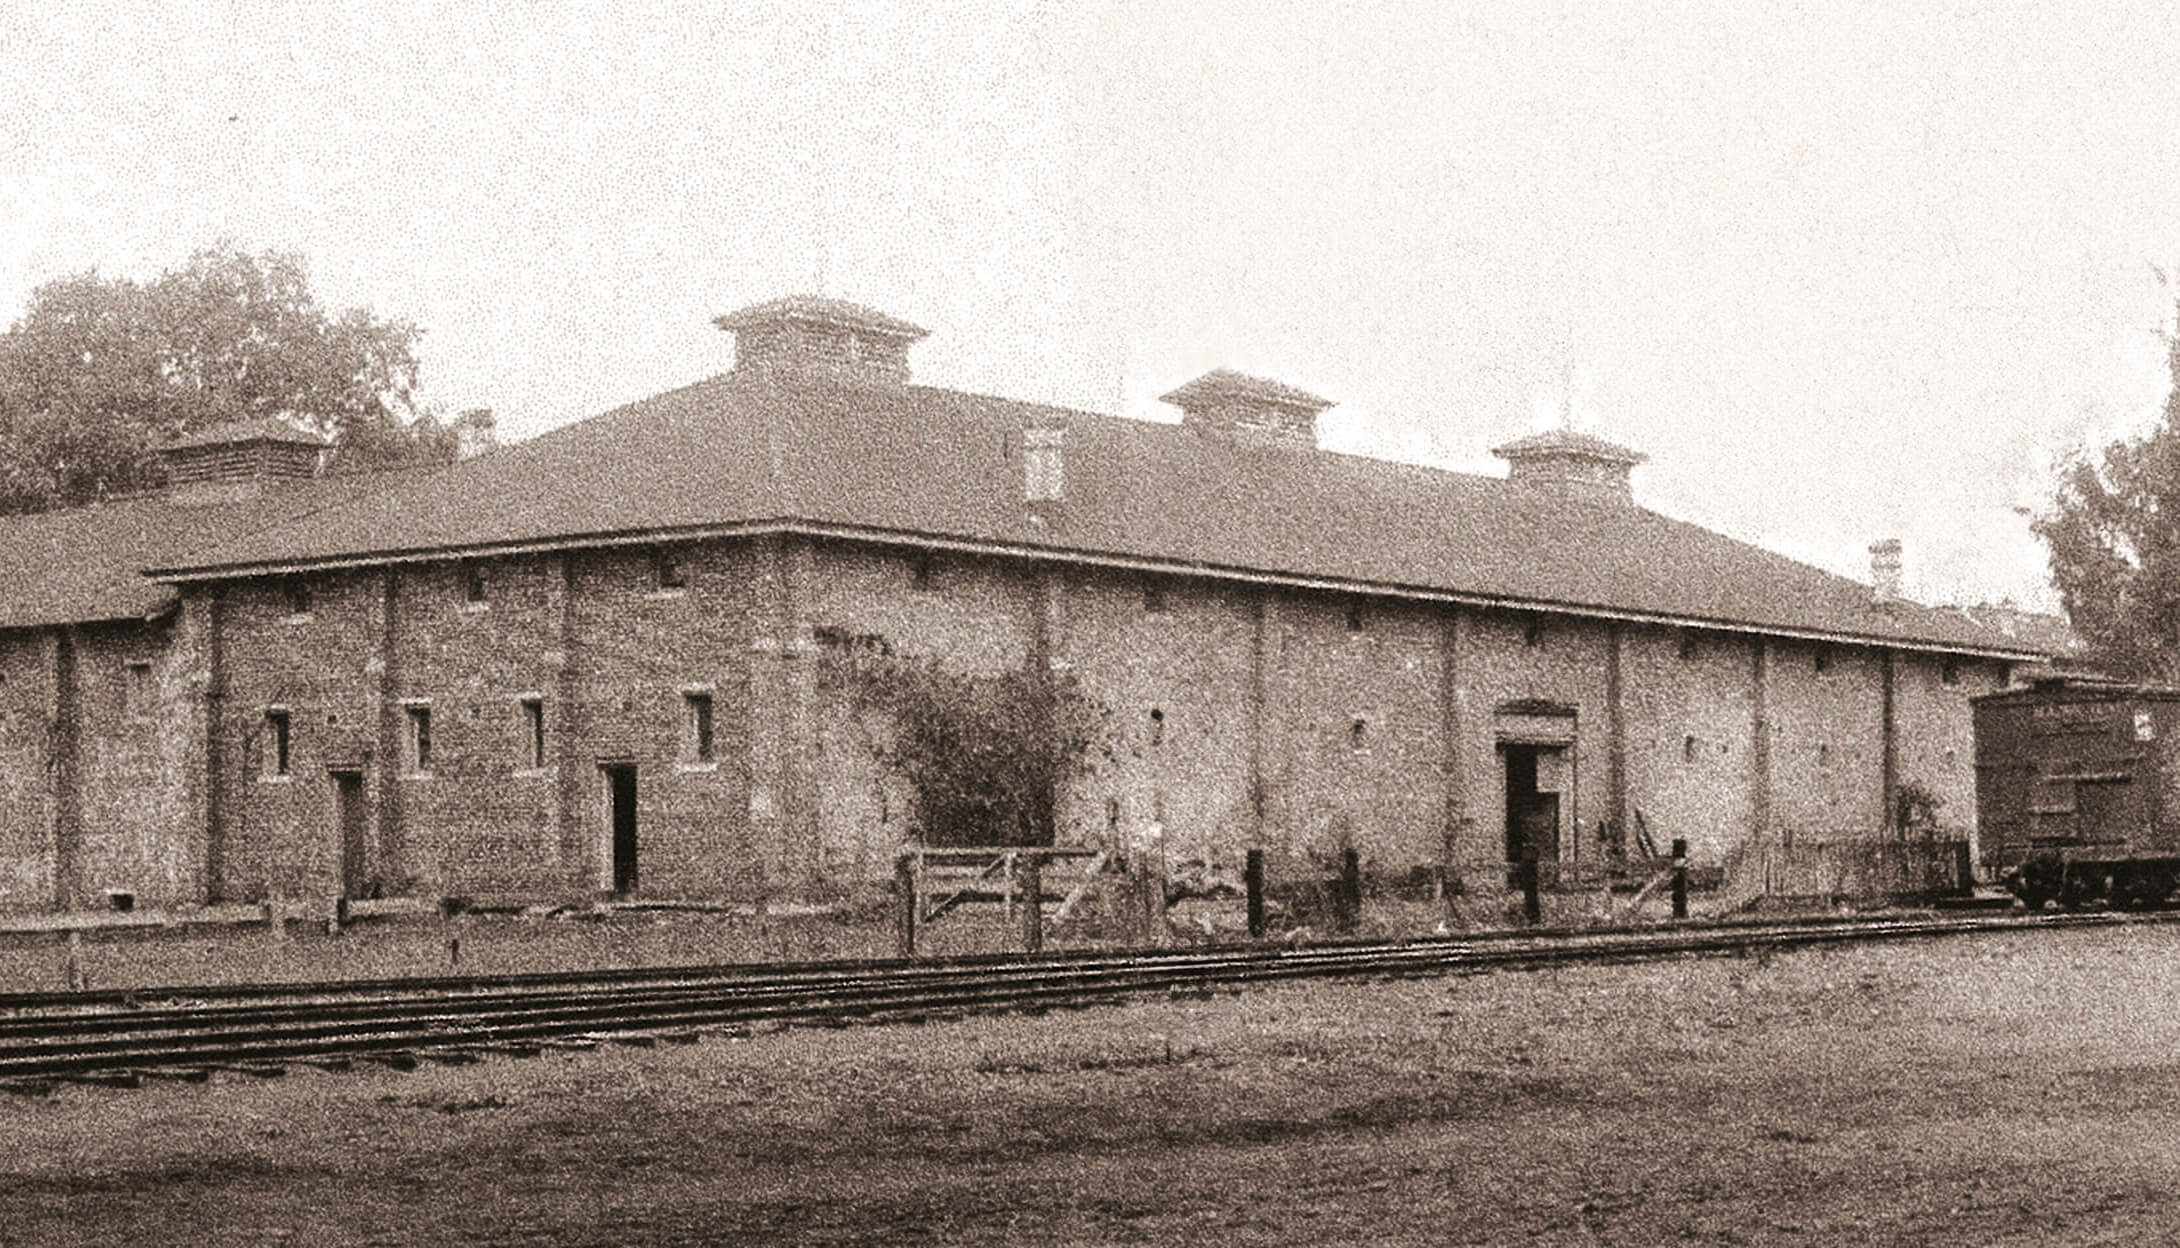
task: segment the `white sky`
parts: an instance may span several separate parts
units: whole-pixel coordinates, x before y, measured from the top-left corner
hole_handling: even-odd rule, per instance
[[[709,318],[745,303],[820,286],[930,327],[914,358],[921,381],[1147,415],[1161,392],[1219,363],[1267,374],[1341,401],[1323,422],[1330,446],[1494,472],[1487,450],[1555,411],[1570,367],[1575,423],[1648,452],[1637,494],[1656,508],[1860,577],[1872,537],[1906,539],[1909,589],[1927,600],[2014,599],[2049,606],[2041,552],[2014,508],[2041,506],[2055,456],[2151,419],[2166,388],[2158,330],[2174,300],[2150,267],[2180,261],[2180,11],[2163,4],[1537,4],[1128,3],[822,6],[799,0],[673,5],[99,5],[0,0],[0,322],[14,320],[37,283],[87,268],[147,277],[219,238],[306,255],[321,300],[420,323],[428,397],[450,409],[490,405],[516,438],[724,369],[732,347]]]

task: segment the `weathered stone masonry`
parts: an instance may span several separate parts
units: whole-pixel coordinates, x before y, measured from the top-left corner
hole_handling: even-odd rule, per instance
[[[308,616],[294,614],[274,582],[228,586],[219,652],[228,666],[221,896],[317,895],[357,889],[435,894],[582,894],[612,885],[602,765],[636,766],[642,892],[745,899],[881,878],[912,827],[912,802],[876,772],[841,703],[817,688],[818,636],[869,636],[968,670],[1005,671],[1038,661],[1071,671],[1110,713],[1118,759],[1062,795],[1062,836],[1090,845],[1159,825],[1166,859],[1232,865],[1251,846],[1321,860],[1353,845],[1373,869],[1396,874],[1441,863],[1484,875],[1505,858],[1503,739],[1525,739],[1538,704],[1563,708],[1567,781],[1559,857],[1598,857],[1617,810],[1639,811],[1656,838],[1687,837],[1699,861],[1716,861],[1755,828],[1867,837],[1883,828],[1886,736],[1907,741],[1901,771],[1969,810],[1950,730],[1970,695],[1999,686],[1999,665],[1896,654],[1895,733],[1884,731],[1886,655],[1865,649],[1637,624],[771,535],[674,547],[685,585],[660,589],[651,550],[604,549],[485,562],[486,603],[465,600],[467,565],[451,562],[315,577]],[[368,879],[342,881],[330,770],[361,770],[378,794]],[[431,712],[429,771],[402,770],[402,716],[413,707]],[[713,758],[691,758],[684,712],[689,694],[713,699]],[[271,709],[291,716],[290,773],[270,774],[260,736]],[[522,703],[542,702],[550,762],[533,767]]]

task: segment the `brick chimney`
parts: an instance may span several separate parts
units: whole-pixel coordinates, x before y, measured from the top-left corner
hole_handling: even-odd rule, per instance
[[[1260,445],[1302,450],[1316,450],[1316,416],[1334,403],[1282,383],[1221,368],[1213,370],[1163,396],[1160,400],[1182,410],[1183,424],[1202,434],[1244,445]]]
[[[1872,603],[1879,607],[1890,607],[1901,600],[1902,562],[1902,542],[1896,538],[1886,538],[1874,542],[1868,547],[1871,559]]]
[[[1065,428],[1055,424],[1040,423],[1030,425],[1023,432],[1023,471],[1024,499],[1026,503],[1055,505],[1065,501]]]
[[[1595,436],[1562,428],[1555,428],[1492,448],[1492,454],[1509,462],[1509,481],[1551,489],[1572,497],[1627,504],[1632,502],[1631,469],[1648,459],[1646,455]]]
[[[714,324],[737,335],[736,374],[791,380],[826,380],[896,388],[907,385],[910,373],[905,350],[928,334],[926,330],[859,304],[815,296],[791,296],[747,307],[716,318]]]
[[[296,429],[274,418],[215,426],[183,437],[159,449],[166,472],[168,497],[174,502],[190,505],[238,501],[260,495],[267,489],[284,483],[308,480],[316,476],[326,444],[323,438]]]

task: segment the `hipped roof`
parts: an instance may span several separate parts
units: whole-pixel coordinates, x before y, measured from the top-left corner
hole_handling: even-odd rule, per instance
[[[1236,444],[1179,427],[941,389],[793,382],[731,373],[643,400],[396,488],[175,557],[147,559],[163,579],[220,579],[310,568],[776,529],[1154,568],[1759,632],[2014,657],[2038,653],[1951,610],[1874,603],[1867,586],[1628,503],[1570,497],[1549,488],[1344,454]],[[1064,502],[1055,508],[1024,505],[1020,453],[1023,429],[1066,427]]]
[[[174,561],[190,550],[203,548],[353,499],[359,494],[416,478],[416,473],[341,476],[272,485],[253,498],[179,505],[160,493],[138,495],[67,510],[0,517],[0,629],[36,628],[62,624],[157,618],[173,608],[178,589],[141,575],[145,567]]]

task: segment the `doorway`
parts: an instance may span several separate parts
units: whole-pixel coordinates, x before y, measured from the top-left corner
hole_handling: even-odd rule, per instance
[[[1504,771],[1506,860],[1512,864],[1532,855],[1538,862],[1556,862],[1560,857],[1561,841],[1560,828],[1565,752],[1564,746],[1512,744],[1500,745]]]
[[[347,899],[363,899],[370,892],[367,811],[364,795],[364,776],[362,770],[333,770],[328,773],[334,787],[334,805],[340,857],[340,895]]]
[[[607,824],[610,831],[610,870],[612,891],[619,895],[635,892],[638,881],[637,767],[633,764],[608,764],[601,767],[606,783]]]

